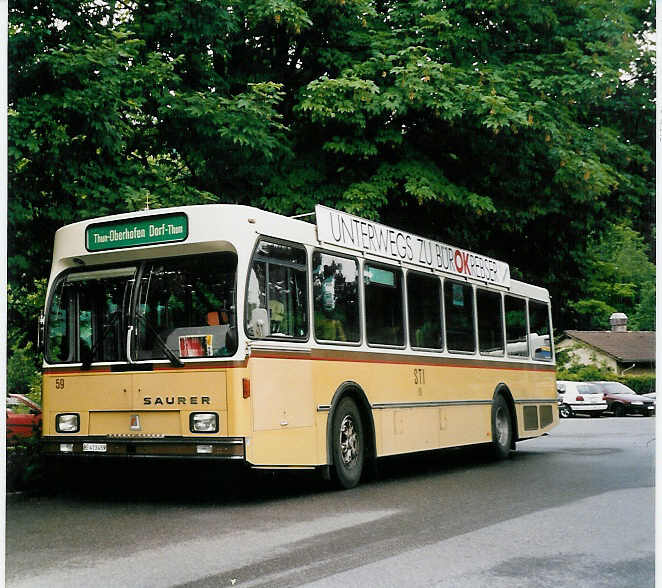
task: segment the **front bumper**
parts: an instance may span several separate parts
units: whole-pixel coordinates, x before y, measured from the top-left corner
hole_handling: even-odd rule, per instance
[[[655,415],[655,405],[629,405],[626,411],[631,414],[640,414],[644,416],[649,416]]]
[[[142,458],[175,458],[196,459],[245,460],[245,439],[241,437],[198,437],[194,438],[184,437],[146,438],[122,437],[70,437],[42,437],[42,451],[44,455],[68,458],[78,457],[95,458],[113,457]]]

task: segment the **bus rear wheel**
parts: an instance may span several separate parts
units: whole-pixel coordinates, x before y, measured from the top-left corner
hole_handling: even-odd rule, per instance
[[[493,401],[491,415],[492,441],[491,452],[496,459],[504,459],[509,456],[513,440],[513,421],[511,413],[507,403],[502,395],[498,395]]]
[[[333,459],[336,481],[341,488],[347,489],[355,487],[360,481],[365,458],[364,443],[365,436],[359,411],[354,401],[350,397],[345,397],[339,403],[334,413],[333,419],[332,438]]]

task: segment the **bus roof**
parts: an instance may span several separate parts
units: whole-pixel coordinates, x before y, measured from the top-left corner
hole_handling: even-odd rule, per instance
[[[377,262],[382,260],[411,268],[482,284],[489,284],[513,293],[547,301],[549,297],[547,290],[511,279],[508,264],[488,257],[411,234],[323,206],[316,206],[316,224],[243,205],[223,204],[208,204],[138,211],[91,219],[64,226],[56,232],[51,277],[72,266],[104,264],[159,256],[227,250],[248,256],[252,253],[252,244],[258,234],[349,253]]]

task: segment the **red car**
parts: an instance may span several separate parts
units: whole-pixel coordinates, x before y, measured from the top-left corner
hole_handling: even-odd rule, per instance
[[[40,406],[26,397],[20,394],[8,394],[6,401],[6,411],[7,415],[6,428],[7,444],[9,445],[18,443],[22,439],[29,438],[41,431],[42,421],[42,412]]]
[[[637,394],[627,386],[619,382],[609,381],[594,382],[601,390],[608,405],[607,411],[618,417],[622,417],[628,414],[640,414],[644,416],[652,416],[655,414],[656,402],[649,397]]]

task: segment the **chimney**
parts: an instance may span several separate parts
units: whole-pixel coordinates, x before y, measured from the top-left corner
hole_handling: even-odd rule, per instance
[[[611,327],[611,332],[627,332],[627,322],[628,318],[626,314],[618,312],[611,314],[609,319]]]

